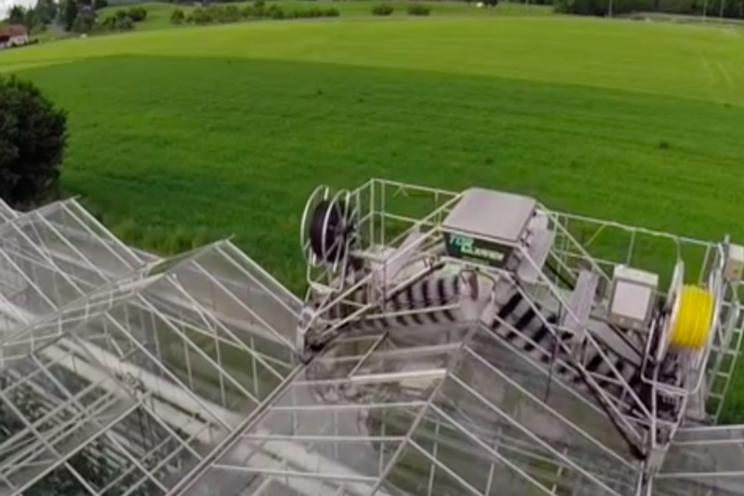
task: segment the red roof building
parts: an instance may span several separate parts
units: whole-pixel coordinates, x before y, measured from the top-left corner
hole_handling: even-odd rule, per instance
[[[0,38],[5,37],[11,38],[12,37],[20,37],[28,35],[27,30],[24,25],[5,25],[0,27]]]
[[[21,25],[0,25],[0,48],[8,46],[22,45],[28,43],[28,33],[26,28]]]

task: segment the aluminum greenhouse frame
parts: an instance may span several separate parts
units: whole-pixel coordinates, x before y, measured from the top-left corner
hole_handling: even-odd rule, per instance
[[[643,480],[639,463],[628,459],[604,413],[561,382],[554,382],[528,359],[515,354],[504,340],[474,324],[442,328],[414,327],[372,335],[343,337],[309,364],[302,364],[295,353],[295,334],[303,303],[230,242],[222,240],[164,260],[126,247],[74,200],[64,200],[25,214],[0,206],[0,496],[25,494],[277,496],[614,495],[744,495],[744,426],[684,427],[678,431],[664,467],[651,483]]]

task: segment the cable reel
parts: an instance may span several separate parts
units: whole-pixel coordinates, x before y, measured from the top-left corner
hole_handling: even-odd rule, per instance
[[[715,306],[715,298],[713,293],[704,288],[697,285],[687,285],[683,284],[684,274],[684,265],[680,260],[675,268],[667,298],[666,307],[668,314],[666,321],[661,330],[662,334],[656,359],[658,363],[669,351],[701,352],[707,344],[713,321]]]
[[[670,331],[669,342],[671,347],[693,350],[701,350],[707,342],[713,315],[714,303],[713,295],[708,291],[698,286],[686,285],[681,290],[675,305],[676,309],[676,319],[672,318]]]
[[[311,266],[316,266],[320,263],[312,250],[310,240],[310,231],[308,223],[312,223],[312,217],[321,202],[328,201],[330,196],[330,188],[324,185],[320,185],[314,190],[307,201],[303,212],[300,229],[300,239],[301,249],[306,260]]]
[[[303,213],[301,229],[301,247],[306,260],[311,266],[327,265],[334,273],[343,267],[356,238],[356,227],[358,211],[350,191],[342,190],[331,196],[330,189],[326,186],[319,186],[311,195],[306,205]]]

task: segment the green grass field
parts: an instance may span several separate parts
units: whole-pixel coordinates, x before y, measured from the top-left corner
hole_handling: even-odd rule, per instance
[[[210,27],[195,27],[63,41],[0,54],[0,67],[33,79],[70,113],[70,144],[62,183],[103,212],[109,225],[127,224],[126,239],[155,248],[172,233],[188,238],[198,229],[206,240],[231,235],[252,256],[297,288],[301,265],[296,238],[304,200],[317,183],[351,187],[374,175],[456,189],[478,184],[535,194],[549,206],[699,236],[718,237],[727,232],[744,239],[744,231],[738,218],[738,187],[744,180],[740,164],[744,95],[744,39],[737,30],[556,17],[435,18],[428,19],[371,19],[304,21],[271,21]]]
[[[156,5],[138,33],[61,41],[0,53],[0,68],[32,79],[69,113],[70,142],[62,181],[67,192],[81,195],[125,241],[168,254],[197,239],[201,242],[235,234],[236,243],[296,291],[302,287],[302,263],[298,246],[299,222],[306,198],[318,183],[350,188],[375,176],[456,190],[476,185],[533,194],[550,207],[716,240],[728,233],[744,243],[738,188],[744,186],[742,130],[744,117],[744,37],[739,29],[546,16],[544,9],[518,11],[508,4],[488,13],[464,5],[434,4],[431,18],[409,20],[405,14],[381,20],[365,15],[373,2],[336,2],[341,18],[306,21],[266,21],[220,26],[171,28],[168,6]]]

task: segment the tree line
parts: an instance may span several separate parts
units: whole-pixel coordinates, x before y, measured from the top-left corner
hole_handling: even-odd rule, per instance
[[[739,19],[744,18],[744,0],[553,0],[554,8],[557,12],[576,15],[599,16],[615,16],[639,13],[662,13],[666,14],[719,17]]]
[[[250,20],[268,19],[273,20],[308,18],[331,17],[338,17],[341,13],[334,7],[325,8],[313,7],[309,9],[298,9],[287,11],[275,3],[267,7],[264,0],[258,0],[252,4],[249,4],[240,9],[235,5],[209,5],[204,8],[197,8],[187,15],[182,9],[175,9],[171,16],[171,22],[176,25],[185,23],[201,25],[217,23],[232,23]]]
[[[121,9],[102,19],[99,16],[98,11],[108,6],[107,0],[62,0],[58,3],[53,0],[37,0],[36,5],[28,8],[18,5],[13,6],[9,11],[8,22],[25,26],[30,33],[39,33],[51,25],[55,25],[68,33],[88,33],[97,31],[130,30],[134,28],[135,24],[144,20],[147,16],[147,10],[139,6],[134,6],[127,9]]]
[[[57,3],[53,0],[37,0],[36,6],[27,8],[20,5],[15,5],[9,10],[8,22],[25,26],[29,32],[40,31],[53,24],[57,24],[66,31],[73,31],[76,24],[85,23],[88,18],[95,20],[95,11],[107,6],[107,0],[67,0]]]
[[[11,24],[23,25],[30,31],[37,27],[47,25],[57,20],[60,10],[58,4],[53,0],[38,0],[34,7],[27,8],[21,5],[14,5],[9,9],[8,22]]]

